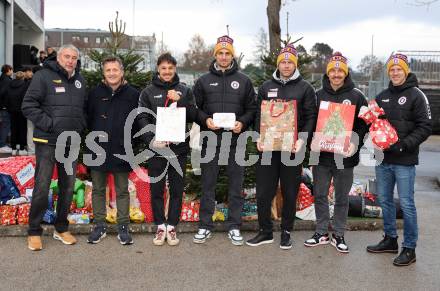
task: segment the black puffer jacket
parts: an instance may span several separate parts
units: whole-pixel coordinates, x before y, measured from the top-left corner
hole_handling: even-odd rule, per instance
[[[2,109],[6,109],[5,106],[6,91],[9,86],[9,85],[12,80],[12,78],[11,77],[6,75],[7,74],[2,74],[0,77],[0,110]]]
[[[349,168],[357,166],[359,162],[359,150],[363,144],[363,140],[365,135],[368,130],[368,127],[364,121],[357,117],[361,106],[368,106],[367,100],[363,93],[360,90],[356,89],[350,75],[346,76],[343,86],[336,91],[334,91],[330,84],[330,81],[327,75],[324,75],[322,82],[323,87],[317,91],[317,101],[318,109],[321,101],[327,101],[337,103],[344,103],[354,105],[356,106],[353,128],[353,132],[357,134],[359,138],[359,144],[358,149],[354,155],[343,159],[344,168]],[[330,167],[335,167],[335,154],[327,152],[320,152],[319,165],[322,165]]]
[[[15,79],[10,82],[5,94],[6,98],[5,99],[5,105],[7,109],[8,112],[12,113],[16,113],[21,112],[21,108],[24,96],[25,96],[27,89],[29,85],[25,80],[19,80]]]
[[[171,82],[163,82],[156,74],[153,78],[152,84],[144,89],[141,93],[139,100],[139,107],[144,107],[150,109],[157,115],[157,107],[165,107],[167,96],[169,90],[175,90],[181,97],[177,102],[177,107],[186,107],[186,121],[190,123],[193,122],[199,122],[198,115],[198,111],[195,105],[194,96],[190,88],[180,82],[177,73]],[[172,143],[170,146],[170,150],[177,155],[189,152],[189,135],[185,142],[177,143]],[[150,114],[144,113],[139,114],[139,123],[142,128],[148,125],[156,125],[156,118]],[[144,140],[147,144],[150,144],[154,137],[154,132],[149,132],[143,136]],[[186,125],[186,132],[190,131],[188,125]],[[170,106],[172,102],[170,100],[166,106]]]
[[[380,93],[376,98],[377,104],[385,110],[386,117],[396,130],[399,138],[399,146],[390,148],[393,149],[384,152],[384,163],[404,165],[418,165],[419,145],[430,136],[432,129],[432,125],[431,114],[428,100],[424,93],[418,87],[418,80],[414,74],[410,72],[404,84],[394,87],[390,81],[389,87]]]
[[[94,141],[106,151],[106,161],[100,166],[89,166],[93,170],[106,172],[110,171],[115,172],[131,171],[131,166],[126,162],[113,155],[117,154],[125,155],[124,142],[124,138],[128,138],[132,142],[132,135],[138,130],[136,122],[132,126],[132,131],[129,136],[124,137],[124,126],[128,116],[132,110],[138,107],[139,92],[134,88],[127,84],[123,84],[113,92],[112,88],[103,83],[101,83],[90,92],[88,96],[88,104],[87,108],[88,122],[88,127],[90,131],[102,131],[107,133],[108,137],[108,142],[99,143],[97,139]]]
[[[297,122],[298,124],[297,129],[298,133],[305,132],[309,135],[305,142],[310,141],[315,127],[317,114],[316,101],[316,95],[312,86],[300,76],[299,70],[295,70],[293,76],[286,82],[284,82],[280,79],[278,70],[276,70],[273,75],[272,79],[267,81],[259,88],[257,100],[257,109],[258,109],[255,122],[255,128],[259,133],[261,114],[261,104],[263,100],[271,100],[275,99],[286,100],[296,100],[297,112]],[[301,138],[299,134],[297,138]]]
[[[74,131],[81,133],[86,127],[86,117],[85,113],[86,99],[86,85],[84,79],[79,73],[80,65],[77,65],[74,75],[69,79],[68,74],[56,61],[46,61],[43,68],[34,75],[23,101],[22,110],[25,117],[31,121],[35,126],[33,135],[34,141],[53,145],[56,144],[57,138],[60,133],[64,131]]]
[[[212,117],[214,113],[235,113],[237,121],[240,121],[243,125],[243,132],[253,123],[256,111],[255,96],[255,92],[251,80],[244,74],[238,71],[238,65],[234,58],[231,68],[223,72],[215,68],[215,61],[212,62],[209,69],[209,72],[201,76],[196,82],[193,89],[200,116],[201,130],[209,130],[206,125],[206,120]],[[221,135],[224,129],[216,130],[216,134]],[[237,138],[238,134],[233,133],[233,141]]]

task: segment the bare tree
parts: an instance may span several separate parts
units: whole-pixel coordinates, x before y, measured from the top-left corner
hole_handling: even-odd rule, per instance
[[[268,0],[267,12],[269,28],[269,35],[270,53],[274,54],[278,52],[281,47],[281,35],[280,18],[281,0]]]

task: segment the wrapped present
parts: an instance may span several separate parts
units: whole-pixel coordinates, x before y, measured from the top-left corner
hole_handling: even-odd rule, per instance
[[[312,148],[321,151],[337,153],[342,154],[348,152],[354,121],[355,111],[355,105],[331,102],[325,101],[321,101],[318,116],[316,130],[312,142]]]
[[[145,216],[145,222],[154,222],[154,217],[153,212],[151,204],[151,196],[149,180],[144,181],[137,175],[135,171],[129,173],[129,178],[133,183],[135,187],[136,191],[136,196],[139,202],[141,209]],[[143,174],[148,175],[148,171],[144,168],[140,168]]]
[[[111,224],[116,224],[117,222],[117,209],[115,208],[111,208],[108,206],[107,205],[107,210],[106,221]]]
[[[131,206],[129,211],[130,221],[136,223],[141,223],[145,221],[145,216],[139,207],[135,207]]]
[[[366,189],[366,185],[358,181],[354,181],[351,187],[349,194],[351,196],[360,196],[364,194]]]
[[[26,204],[22,204],[18,205],[17,216],[17,220],[18,224],[22,225],[30,223],[29,222],[29,217],[30,207],[31,207],[30,203],[24,203]]]
[[[43,222],[47,223],[48,224],[53,224],[55,222],[56,216],[55,212],[52,210],[47,209],[43,217]]]
[[[216,209],[212,217],[212,221],[225,221],[225,218],[224,213],[217,210]]]
[[[220,204],[216,204],[216,210],[222,213],[223,213],[223,215],[226,221],[228,219],[229,215],[229,209],[227,204],[223,203],[218,203]]]
[[[11,176],[20,193],[24,195],[27,188],[34,188],[34,178],[36,161],[35,160],[35,156],[13,156],[15,157],[4,158],[0,160],[0,173],[2,173]]]
[[[364,120],[367,124],[371,124],[370,129],[370,134],[373,144],[382,150],[388,149],[391,145],[395,144],[398,140],[398,136],[395,128],[391,125],[389,121],[385,119],[379,119],[379,117],[385,114],[384,110],[378,106],[376,101],[373,100],[369,102],[368,107],[364,106],[361,107],[358,117]]]
[[[251,221],[256,220],[258,219],[257,210],[257,205],[256,201],[252,200],[246,200],[243,205],[243,210],[242,208],[241,216],[243,221]]]
[[[300,211],[311,206],[314,202],[314,198],[312,194],[310,189],[303,183],[301,183],[299,189],[297,197],[297,205],[296,207],[297,211]]]
[[[87,213],[70,213],[67,218],[70,224],[89,224],[91,219],[90,220],[90,215]]]
[[[265,151],[291,151],[297,137],[297,131],[296,100],[287,101],[267,100],[263,100],[261,106],[260,133],[260,139]]]
[[[10,175],[2,174],[0,174],[0,204],[4,204],[12,199],[15,199],[20,197],[20,193],[15,183]]]
[[[199,221],[199,217],[200,201],[184,201],[182,202],[181,215],[180,220],[183,221],[191,222],[195,222]]]
[[[92,182],[88,181],[86,181],[84,182],[85,186],[84,192],[85,200],[85,204],[84,208],[86,209],[90,212],[92,212],[93,209],[92,204],[92,192],[93,188],[92,186]]]
[[[0,206],[0,224],[3,225],[13,225],[17,224],[16,215],[17,214],[18,206],[7,205],[4,205]]]

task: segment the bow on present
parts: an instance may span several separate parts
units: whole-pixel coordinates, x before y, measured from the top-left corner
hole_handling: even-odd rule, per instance
[[[385,111],[379,107],[376,101],[373,100],[369,102],[368,107],[364,106],[361,107],[359,112],[358,117],[364,120],[367,124],[371,124],[370,129],[369,129],[373,144],[382,150],[388,149],[391,145],[395,144],[398,140],[398,136],[395,128],[391,125],[389,121],[385,119],[380,119],[379,117],[385,114]]]

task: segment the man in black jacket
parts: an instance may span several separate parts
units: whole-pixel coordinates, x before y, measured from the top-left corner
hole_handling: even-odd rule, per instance
[[[177,143],[173,143],[161,141],[156,141],[155,132],[151,132],[146,135],[146,141],[150,148],[155,154],[147,161],[147,165],[149,176],[157,181],[151,183],[152,206],[154,217],[154,221],[157,226],[157,230],[153,240],[153,244],[159,246],[164,244],[166,240],[169,245],[174,246],[179,243],[179,239],[177,238],[176,227],[179,222],[185,178],[187,156],[189,152],[189,135],[184,142]],[[177,63],[174,57],[169,53],[164,53],[157,59],[157,73],[153,78],[153,83],[142,91],[139,101],[139,106],[150,110],[150,114],[146,113],[140,114],[140,123],[142,127],[149,125],[156,129],[156,118],[152,113],[157,114],[158,107],[168,107],[175,106],[178,108],[186,108],[186,122],[194,122],[198,120],[198,115],[192,91],[184,84],[180,82],[176,70]],[[166,179],[168,173],[169,191],[170,198],[169,202],[168,217],[165,217],[164,204],[164,191]],[[186,125],[186,133],[189,129]],[[160,150],[165,148],[165,152]]]
[[[359,161],[359,150],[361,146],[368,127],[364,121],[357,117],[361,106],[368,106],[367,100],[363,93],[355,87],[348,70],[347,60],[341,53],[337,52],[333,54],[327,66],[326,73],[323,77],[321,89],[317,91],[317,104],[319,109],[321,102],[329,102],[346,104],[355,106],[355,112],[351,140],[347,152],[342,155],[325,152],[319,153],[319,161],[317,165],[313,165],[313,171],[314,185],[313,189],[315,201],[316,227],[314,235],[309,239],[304,242],[304,245],[310,247],[327,244],[331,242],[339,252],[348,253],[349,249],[345,241],[344,236],[345,229],[348,212],[348,195],[352,185],[354,167],[358,165]],[[328,191],[332,178],[334,182],[335,192],[335,201],[333,222],[334,230],[331,241],[328,234],[328,228],[330,217],[328,203]],[[318,137],[312,143],[312,151],[319,152]],[[339,167],[336,159],[342,160],[342,167]]]
[[[10,154],[13,150],[6,144],[7,138],[10,132],[10,116],[5,107],[6,91],[9,86],[9,84],[12,80],[13,69],[11,65],[6,64],[1,67],[0,86],[0,153],[6,154]]]
[[[280,183],[283,200],[283,205],[281,223],[281,232],[280,249],[287,250],[292,248],[292,242],[290,233],[293,229],[296,210],[296,203],[300,182],[302,167],[302,161],[295,162],[296,156],[300,156],[304,151],[315,127],[316,119],[316,96],[312,85],[302,78],[297,68],[298,60],[298,53],[293,45],[289,44],[281,50],[277,58],[277,68],[273,75],[272,79],[266,81],[259,89],[257,99],[257,112],[255,124],[256,130],[260,133],[261,105],[263,100],[285,101],[296,100],[296,107],[298,139],[292,144],[290,151],[268,151],[264,153],[264,142],[259,140],[256,146],[261,153],[256,169],[256,187],[259,233],[253,238],[245,242],[250,246],[256,246],[273,242],[273,223],[271,217],[271,204]]]
[[[214,157],[209,161],[201,161],[202,181],[202,195],[200,209],[200,224],[198,232],[192,240],[196,243],[203,243],[210,237],[213,226],[212,218],[215,208],[215,190],[220,164],[226,164],[229,184],[228,188],[229,216],[229,231],[228,236],[234,245],[243,245],[243,239],[240,233],[241,219],[241,212],[243,204],[243,199],[241,195],[244,173],[244,167],[237,164],[235,157],[238,136],[249,127],[253,121],[255,113],[255,93],[250,78],[238,71],[238,63],[234,58],[233,40],[227,36],[218,38],[214,51],[215,60],[211,64],[208,72],[198,79],[194,87],[194,93],[200,116],[201,130],[209,131],[216,139],[211,143],[202,138],[202,156]],[[220,128],[221,124],[214,122],[214,115],[216,114],[229,113],[235,117],[235,123],[232,119],[231,129]]]
[[[415,250],[418,238],[417,214],[414,199],[415,167],[418,163],[419,145],[427,139],[431,133],[432,127],[431,114],[429,104],[425,95],[418,87],[418,82],[416,77],[410,70],[407,57],[402,54],[393,54],[387,62],[387,69],[390,80],[389,86],[376,97],[377,104],[384,109],[387,119],[396,130],[399,140],[388,149],[384,151],[384,158],[381,164],[376,167],[377,190],[378,198],[383,214],[385,236],[378,244],[367,246],[367,251],[374,253],[398,253],[398,248],[396,224],[396,211],[393,199],[394,189],[396,183],[404,220],[404,238],[401,253],[394,259],[393,264],[397,266],[408,266],[417,260]]]
[[[42,250],[41,236],[42,232],[41,222],[48,205],[48,193],[54,165],[56,164],[58,171],[58,182],[59,188],[56,213],[55,229],[53,237],[68,245],[75,244],[76,240],[68,231],[69,223],[67,219],[72,199],[75,179],[77,161],[76,157],[71,165],[66,165],[56,160],[55,155],[56,150],[66,150],[70,153],[70,144],[77,143],[72,141],[66,148],[67,142],[57,142],[58,136],[64,131],[80,133],[86,128],[85,106],[86,102],[86,84],[79,72],[80,68],[78,64],[79,52],[77,48],[72,45],[61,46],[57,59],[44,62],[44,68],[35,74],[24,98],[22,108],[24,116],[33,122],[34,126],[33,140],[36,145],[36,157],[35,186],[33,190],[32,201],[29,217],[28,246],[30,250]]]
[[[107,57],[102,63],[104,81],[98,85],[89,93],[87,107],[88,127],[91,132],[101,132],[100,135],[107,135],[107,140],[103,142],[98,141],[97,145],[103,148],[105,153],[105,158],[96,165],[90,165],[93,186],[92,201],[95,226],[88,238],[88,242],[95,244],[101,241],[106,235],[107,226],[106,223],[106,195],[107,175],[111,173],[114,177],[116,193],[118,231],[118,239],[122,245],[128,245],[133,243],[133,239],[129,233],[128,226],[130,221],[129,214],[130,203],[128,189],[128,175],[131,170],[130,164],[114,155],[125,155],[124,142],[124,126],[130,112],[138,107],[139,92],[124,80],[124,70],[122,62],[119,58],[113,57]]]

